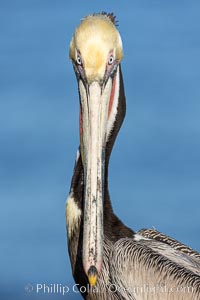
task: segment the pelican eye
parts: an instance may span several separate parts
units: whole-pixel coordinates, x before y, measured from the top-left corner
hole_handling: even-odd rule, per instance
[[[76,63],[79,65],[82,65],[82,61],[80,55],[77,55],[76,59]]]
[[[73,58],[73,63],[76,75],[77,75],[78,79],[80,79],[80,78],[85,82],[86,82],[86,78],[84,68],[84,62],[82,60],[81,55],[79,51],[78,50],[74,59]]]
[[[112,65],[114,61],[114,56],[111,54],[109,58],[108,63],[110,65]]]

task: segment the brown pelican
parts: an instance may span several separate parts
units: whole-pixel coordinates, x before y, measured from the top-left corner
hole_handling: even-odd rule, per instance
[[[80,102],[80,152],[78,152],[66,208],[66,216],[68,239],[68,247],[74,279],[84,299],[134,299],[138,300],[145,299],[177,300],[182,299],[200,299],[200,254],[190,248],[171,238],[153,229],[143,229],[136,233],[122,223],[113,211],[108,190],[108,167],[109,159],[114,142],[125,115],[125,98],[122,74],[120,64],[123,57],[123,51],[121,38],[116,26],[114,14],[99,13],[85,17],[76,29],[70,44],[70,55],[78,82]]]

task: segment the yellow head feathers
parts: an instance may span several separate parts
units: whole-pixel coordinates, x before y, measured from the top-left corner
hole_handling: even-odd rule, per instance
[[[121,37],[114,24],[108,15],[104,14],[98,14],[96,15],[91,15],[83,19],[80,24],[76,29],[74,35],[70,44],[70,58],[75,61],[77,60],[77,56],[80,54],[84,68],[85,74],[89,83],[95,80],[102,80],[104,76],[107,63],[111,52],[115,60],[119,62],[123,59],[123,51]]]

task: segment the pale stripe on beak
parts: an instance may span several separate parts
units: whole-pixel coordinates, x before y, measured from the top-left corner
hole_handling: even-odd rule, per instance
[[[88,87],[87,92],[81,80],[79,82],[79,87],[81,104],[82,120],[81,147],[81,152],[84,169],[84,213],[83,236],[83,252],[82,254],[84,270],[90,281],[91,285],[95,285],[97,274],[100,272],[103,260],[103,209],[104,187],[104,178],[105,152],[108,110],[112,87],[112,80],[110,77],[103,89],[97,81],[92,82]]]

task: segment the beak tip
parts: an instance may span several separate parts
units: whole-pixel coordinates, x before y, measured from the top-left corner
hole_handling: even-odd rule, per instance
[[[91,287],[92,285],[92,287],[96,285],[97,281],[98,273],[97,268],[95,266],[91,266],[88,271],[88,280]]]

